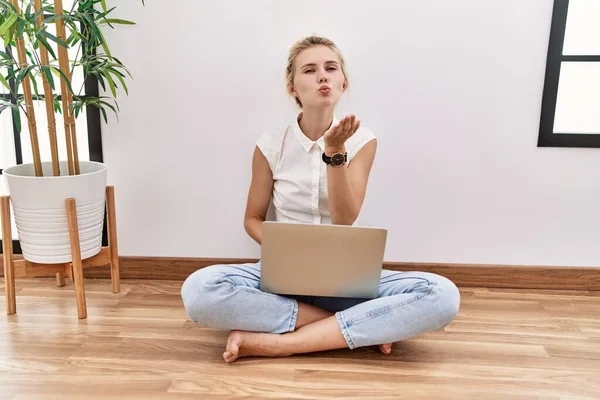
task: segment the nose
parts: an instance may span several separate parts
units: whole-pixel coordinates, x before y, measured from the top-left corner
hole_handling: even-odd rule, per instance
[[[328,79],[326,75],[324,74],[323,74],[319,77],[318,82],[321,83],[326,83]]]

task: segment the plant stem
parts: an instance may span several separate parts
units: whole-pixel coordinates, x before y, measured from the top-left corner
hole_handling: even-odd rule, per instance
[[[77,63],[76,62],[79,55],[79,53],[82,47],[82,45],[80,44],[77,51],[76,55],[75,55],[73,64],[71,69],[70,74],[72,76]]]

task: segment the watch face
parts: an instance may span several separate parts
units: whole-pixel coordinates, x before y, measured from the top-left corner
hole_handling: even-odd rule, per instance
[[[344,164],[345,162],[345,155],[340,153],[336,153],[332,155],[331,160],[331,165],[335,167],[338,167]]]

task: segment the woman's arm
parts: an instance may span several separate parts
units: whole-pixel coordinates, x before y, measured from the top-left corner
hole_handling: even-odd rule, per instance
[[[265,220],[271,198],[274,183],[271,170],[267,160],[257,146],[254,151],[252,163],[252,177],[248,195],[244,221],[244,227],[247,233],[260,245],[262,241],[262,224]]]
[[[327,166],[327,171],[329,207],[332,223],[339,225],[352,225],[358,217],[365,197],[368,180],[376,152],[377,142],[375,139],[369,142],[356,154],[349,166],[337,167]],[[325,154],[329,156],[337,152],[342,153],[346,152],[344,144],[346,140],[354,134],[358,129],[360,122],[355,120],[354,116],[344,118],[335,128],[325,134]]]
[[[365,197],[368,180],[376,151],[377,143],[375,139],[365,145],[356,155],[349,166],[343,166],[338,168],[327,166],[327,172],[329,203],[329,207],[332,223],[339,225],[352,225],[358,217]],[[326,154],[332,154],[338,151],[345,152],[345,149],[339,149],[332,152],[326,150]]]

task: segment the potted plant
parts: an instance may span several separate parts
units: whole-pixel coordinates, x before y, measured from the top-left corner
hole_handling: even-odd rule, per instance
[[[135,24],[129,21],[109,17],[115,7],[108,9],[105,0],[74,0],[70,9],[63,9],[62,0],[0,0],[0,36],[7,51],[0,51],[0,84],[4,85],[11,95],[11,101],[0,102],[0,112],[11,112],[17,129],[21,129],[21,112],[25,117],[29,130],[33,162],[7,168],[2,172],[6,177],[20,243],[24,258],[29,261],[44,264],[64,263],[72,260],[65,204],[65,199],[74,198],[76,202],[81,258],[86,259],[99,253],[102,245],[102,233],[104,220],[107,167],[101,163],[78,160],[76,120],[84,107],[98,107],[107,123],[107,110],[118,114],[117,94],[119,90],[127,91],[126,79],[131,78],[130,73],[117,57],[113,56],[102,32],[104,28],[113,28],[118,24]],[[82,96],[82,88],[73,88],[72,76],[76,68],[82,68],[84,79],[94,78],[98,81],[106,93],[96,97]],[[56,125],[60,123],[65,127],[66,159],[59,160]],[[38,137],[43,134],[49,135],[51,160],[41,160]],[[34,100],[44,100],[46,116],[35,116]],[[38,132],[36,119],[46,117],[48,132]],[[70,61],[67,52],[72,48],[77,55]]]

